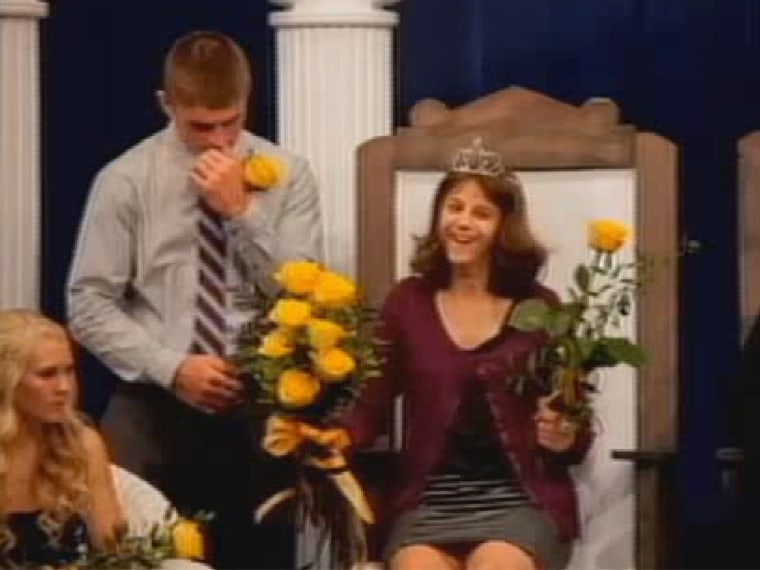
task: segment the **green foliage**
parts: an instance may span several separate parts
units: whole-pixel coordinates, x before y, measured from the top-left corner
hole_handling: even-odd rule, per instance
[[[647,261],[621,262],[615,254],[607,252],[596,252],[591,262],[577,265],[573,272],[573,284],[567,291],[568,301],[552,304],[540,299],[531,299],[521,302],[512,313],[510,325],[520,330],[530,332],[543,331],[548,337],[547,343],[531,365],[530,380],[539,383],[544,390],[563,399],[562,406],[577,416],[589,417],[591,411],[586,396],[594,389],[591,377],[595,370],[626,364],[637,368],[645,365],[646,359],[643,349],[632,340],[620,334],[623,322],[630,314],[634,300],[652,265]]]
[[[179,519],[176,512],[172,507],[165,511],[162,521],[153,524],[145,533],[139,535],[125,534],[110,548],[106,550],[91,550],[73,565],[78,570],[147,570],[160,568],[165,560],[179,557],[174,543],[173,534],[174,526]],[[202,524],[207,522],[213,518],[212,513],[200,512],[189,518]]]

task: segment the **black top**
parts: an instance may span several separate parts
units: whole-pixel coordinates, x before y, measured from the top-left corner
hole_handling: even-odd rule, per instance
[[[446,451],[440,464],[433,474],[425,492],[423,501],[441,507],[453,503],[457,511],[483,510],[487,508],[502,508],[504,504],[519,505],[529,502],[511,463],[505,460],[492,415],[483,388],[479,383],[473,382],[468,387],[460,405],[456,419],[448,431]],[[469,351],[475,353],[486,351],[502,340],[509,333],[506,324],[497,334]],[[463,504],[463,498],[467,498],[468,505]]]
[[[511,465],[506,465],[487,402],[480,386],[474,385],[470,389],[459,411],[458,419],[450,430],[447,445],[447,453],[445,454],[444,469],[476,477],[492,477],[501,478],[512,475]]]

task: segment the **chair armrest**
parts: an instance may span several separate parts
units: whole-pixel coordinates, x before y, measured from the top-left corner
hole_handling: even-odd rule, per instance
[[[727,467],[730,466],[737,466],[743,464],[744,460],[744,450],[736,447],[723,447],[716,450],[715,458],[720,464]]]
[[[724,492],[729,498],[738,500],[742,489],[742,470],[745,460],[744,449],[736,447],[724,447],[716,449],[715,458],[720,467],[721,483]]]
[[[660,450],[645,450],[613,450],[611,455],[612,459],[634,462],[636,469],[669,467],[674,460],[676,455],[674,451]]]
[[[111,468],[118,497],[126,517],[130,535],[142,535],[149,531],[153,525],[165,522],[170,522],[176,518],[176,513],[172,511],[172,505],[161,492],[149,483],[138,476],[112,463]],[[169,519],[165,518],[169,512]]]

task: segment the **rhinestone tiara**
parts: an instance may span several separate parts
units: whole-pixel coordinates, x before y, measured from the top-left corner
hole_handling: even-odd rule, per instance
[[[479,137],[474,139],[471,146],[462,148],[456,150],[449,161],[448,168],[449,172],[484,175],[499,178],[507,177],[511,174],[507,168],[501,155],[496,152],[488,150],[483,146],[482,139]]]

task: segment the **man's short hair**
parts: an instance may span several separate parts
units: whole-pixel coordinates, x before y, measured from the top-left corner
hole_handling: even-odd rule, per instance
[[[252,77],[249,60],[239,45],[227,36],[216,32],[204,31],[196,31],[179,38],[173,45],[166,57],[163,75],[163,84],[168,102],[189,106],[200,106],[210,109],[218,109],[229,107],[247,99],[252,89]]]

